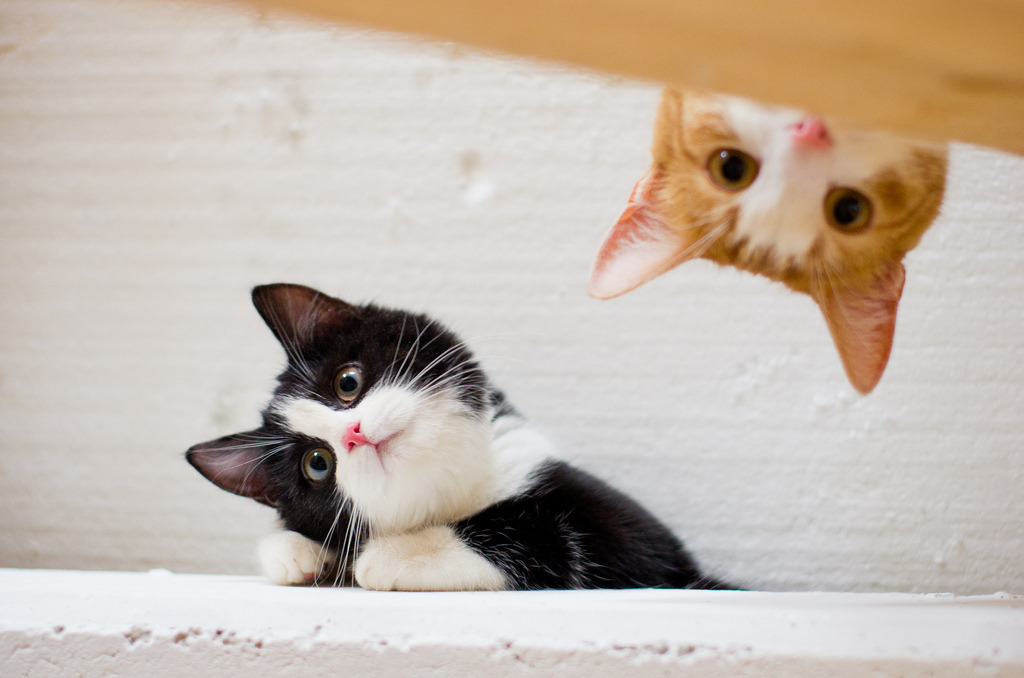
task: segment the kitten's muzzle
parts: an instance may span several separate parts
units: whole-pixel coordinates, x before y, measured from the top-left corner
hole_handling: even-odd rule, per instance
[[[360,430],[360,422],[353,422],[347,427],[342,439],[342,445],[347,452],[351,452],[357,445],[373,445],[370,441]]]

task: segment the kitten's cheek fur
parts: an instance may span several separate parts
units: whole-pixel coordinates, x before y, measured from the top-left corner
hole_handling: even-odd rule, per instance
[[[362,588],[377,590],[430,591],[501,590],[507,588],[506,577],[496,566],[462,542],[449,526],[435,526],[412,532],[368,539],[355,565],[355,580]]]
[[[264,538],[259,545],[258,554],[263,573],[274,584],[283,585],[312,584],[324,569],[330,566],[334,558],[334,553],[320,544],[292,531],[282,531]]]

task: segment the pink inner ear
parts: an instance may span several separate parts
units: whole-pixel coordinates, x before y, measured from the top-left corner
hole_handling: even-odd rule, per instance
[[[656,194],[659,178],[654,173],[647,173],[636,185],[625,210],[604,239],[593,266],[588,291],[595,298],[606,299],[623,294],[672,268],[693,255],[690,251],[697,238],[691,231],[678,232],[669,226],[660,212]]]
[[[187,461],[209,480],[219,487],[229,492],[254,499],[269,506],[273,506],[277,503],[275,493],[269,484],[266,467],[262,464],[268,453],[268,446],[259,443],[263,437],[261,428],[253,431],[221,437],[215,440],[192,446],[186,453]]]
[[[867,289],[847,289],[836,291],[830,288],[813,293],[823,313],[850,382],[860,394],[868,394],[876,386],[884,371],[891,351],[898,305],[905,281],[905,270],[902,264],[897,262],[879,275]]]

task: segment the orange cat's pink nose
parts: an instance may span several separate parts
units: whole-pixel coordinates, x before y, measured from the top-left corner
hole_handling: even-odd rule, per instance
[[[347,452],[351,452],[357,445],[369,444],[369,440],[365,435],[360,432],[360,422],[354,422],[348,426],[342,438],[342,444]]]
[[[832,145],[832,140],[824,123],[821,119],[815,116],[808,116],[790,127],[793,139],[797,146],[808,148],[817,148],[821,149],[828,148]]]

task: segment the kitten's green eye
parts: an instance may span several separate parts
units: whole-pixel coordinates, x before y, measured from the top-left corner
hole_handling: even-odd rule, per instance
[[[357,366],[353,365],[349,365],[342,368],[335,377],[333,384],[335,392],[338,398],[345,402],[352,402],[358,397],[362,389],[363,383],[363,375],[361,369]]]
[[[858,191],[850,188],[837,188],[830,191],[826,196],[824,205],[826,218],[831,226],[843,232],[854,233],[866,229],[870,224],[873,211],[870,200]]]
[[[316,448],[306,452],[303,459],[302,470],[304,475],[311,481],[318,482],[325,480],[331,474],[334,464],[333,456],[329,451],[323,448]]]
[[[709,157],[707,165],[707,172],[712,181],[721,188],[728,191],[739,191],[749,186],[757,176],[759,169],[757,161],[749,155],[741,151],[733,149],[721,149],[716,151]]]

